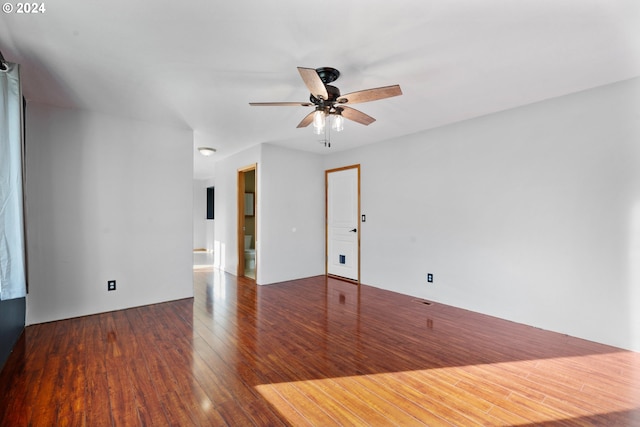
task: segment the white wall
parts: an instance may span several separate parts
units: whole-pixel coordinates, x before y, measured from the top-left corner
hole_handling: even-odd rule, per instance
[[[216,243],[214,260],[217,266],[233,274],[237,274],[237,169],[257,163],[257,214],[258,218],[256,247],[257,259],[257,284],[269,284],[324,273],[324,180],[322,159],[319,155],[262,144],[249,149],[216,163],[216,212],[215,229]]]
[[[27,324],[43,322],[193,296],[192,279],[192,132],[83,111],[29,104],[27,111],[27,204],[29,275],[30,286],[27,301]],[[107,293],[107,280],[117,280],[117,291]]]
[[[260,214],[258,218],[258,230],[261,241],[261,247],[258,270],[261,285],[324,274],[324,173],[322,156],[316,154],[282,148],[266,144],[263,147],[260,175],[261,189],[259,194]]]
[[[418,134],[329,156],[325,168],[361,163],[362,179],[362,212],[368,216],[362,227],[362,282],[368,284],[596,341],[640,351],[640,93],[640,79],[628,81],[511,110]],[[427,272],[436,275],[434,284],[426,284]]]

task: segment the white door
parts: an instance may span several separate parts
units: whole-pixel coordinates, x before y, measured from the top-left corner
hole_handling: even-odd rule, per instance
[[[359,165],[351,167],[326,171],[326,180],[327,204],[326,208],[327,216],[327,274],[338,276],[359,282],[359,261],[360,254],[359,243],[360,229],[359,216],[360,212],[359,193]]]

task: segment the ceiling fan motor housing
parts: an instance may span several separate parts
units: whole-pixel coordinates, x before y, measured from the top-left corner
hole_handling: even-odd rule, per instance
[[[312,94],[310,96],[310,101],[315,105],[319,107],[327,107],[333,105],[341,94],[340,90],[336,87],[331,85],[325,84],[326,89],[328,94],[328,99],[324,100],[317,98]]]

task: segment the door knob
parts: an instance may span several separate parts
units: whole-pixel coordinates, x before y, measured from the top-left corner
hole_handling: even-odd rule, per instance
[[[349,231],[351,232],[357,232],[357,229],[355,228],[351,230]]]

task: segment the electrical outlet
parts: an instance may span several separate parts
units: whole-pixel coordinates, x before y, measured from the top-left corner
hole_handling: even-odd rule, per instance
[[[433,274],[429,273],[427,275],[427,282],[432,283],[433,281]]]
[[[108,283],[108,291],[115,291],[116,289],[116,281],[114,280],[109,280]]]

